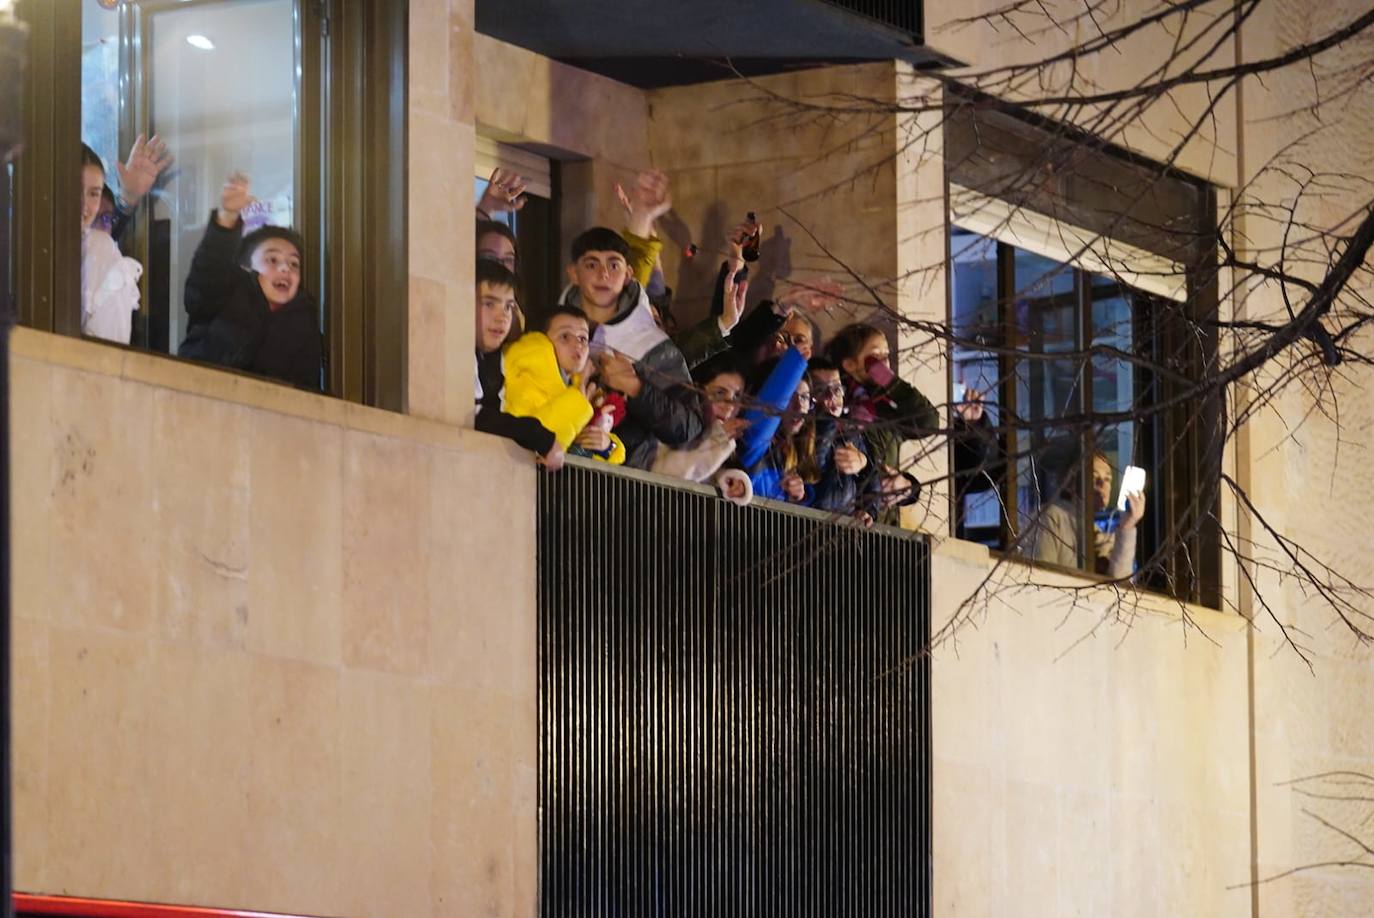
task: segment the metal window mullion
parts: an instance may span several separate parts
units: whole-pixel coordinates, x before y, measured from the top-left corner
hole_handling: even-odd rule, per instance
[[[1085,422],[1080,438],[1082,459],[1078,471],[1080,477],[1079,494],[1080,567],[1087,571],[1096,571],[1096,562],[1094,512],[1092,502],[1094,457],[1096,445],[1096,429],[1094,424]],[[1088,275],[1076,267],[1073,271],[1076,306],[1075,348],[1081,353],[1086,353],[1093,343],[1092,304]],[[1077,388],[1079,412],[1085,417],[1091,417],[1095,410],[1092,387],[1093,377],[1093,361],[1090,355],[1083,357],[1080,369],[1080,384]]]

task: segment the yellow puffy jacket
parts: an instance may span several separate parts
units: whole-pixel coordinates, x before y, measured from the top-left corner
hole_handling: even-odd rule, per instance
[[[528,332],[507,347],[504,354],[505,392],[505,411],[517,417],[533,417],[554,434],[557,441],[565,450],[593,418],[594,408],[578,388],[576,378],[571,386],[564,382],[551,339],[539,332]],[[602,460],[614,464],[623,464],[626,455],[623,443],[612,433],[611,454]]]
[[[656,237],[648,238],[640,237],[626,229],[620,234],[627,243],[631,253],[628,262],[635,280],[643,287],[647,288],[655,265],[664,243]]]

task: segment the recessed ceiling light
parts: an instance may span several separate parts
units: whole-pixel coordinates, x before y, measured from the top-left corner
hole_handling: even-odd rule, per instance
[[[194,34],[187,37],[187,42],[195,48],[206,51],[214,50],[215,46],[213,42],[206,36],[198,34]]]

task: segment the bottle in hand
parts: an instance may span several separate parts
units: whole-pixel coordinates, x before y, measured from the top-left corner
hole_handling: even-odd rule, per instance
[[[756,262],[760,256],[761,230],[759,226],[755,212],[751,211],[746,214],[747,222],[753,226],[753,230],[745,240],[742,249],[743,258],[747,262]]]

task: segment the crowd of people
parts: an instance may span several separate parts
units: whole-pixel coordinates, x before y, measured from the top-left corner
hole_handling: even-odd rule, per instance
[[[749,245],[763,230],[752,216],[731,230],[719,269],[709,316],[680,331],[671,319],[671,303],[650,291],[666,291],[655,224],[672,206],[664,174],[647,170],[630,189],[616,188],[626,216],[624,228],[590,227],[572,240],[566,288],[555,304],[521,303],[517,276],[518,242],[505,224],[491,218],[520,207],[524,180],[498,169],[478,206],[476,233],[476,428],[508,437],[537,454],[545,468],[556,471],[569,453],[716,485],[727,499],[742,503],[758,496],[873,521],[896,522],[899,506],[917,500],[921,484],[900,466],[901,443],[950,429],[968,463],[986,464],[997,446],[977,391],[955,406],[946,426],[933,403],[893,371],[886,331],[870,324],[849,324],[823,342],[816,316],[838,304],[838,286],[823,281],[793,286],[777,300],[765,299],[746,312]]]
[[[729,233],[708,315],[694,326],[678,329],[663,272],[656,222],[673,207],[667,177],[658,171],[641,172],[631,189],[615,188],[626,215],[624,228],[590,227],[571,241],[566,288],[553,304],[521,302],[518,238],[500,217],[523,206],[525,179],[498,168],[477,207],[475,293],[475,427],[514,440],[554,472],[572,455],[715,485],[726,499],[743,504],[759,496],[872,522],[897,523],[899,507],[917,500],[922,486],[899,459],[902,443],[946,431],[954,445],[956,491],[996,486],[994,469],[1004,463],[979,392],[970,390],[951,409],[947,425],[932,401],[893,372],[887,332],[872,324],[850,323],[824,340],[816,317],[839,304],[839,286],[824,281],[786,286],[787,293],[746,308],[750,256],[763,231],[752,213]],[[267,225],[245,233],[243,213],[253,200],[247,176],[229,175],[189,268],[184,298],[188,321],[178,354],[320,390],[323,344],[316,302],[302,286],[302,240],[290,228]],[[120,253],[117,242],[171,157],[160,139],[138,137],[126,163],[118,163],[119,193],[110,191],[101,158],[83,144],[82,331],[128,344],[138,303],[139,262]],[[1075,475],[1064,474],[1033,525],[1027,553],[1042,560],[1072,564],[1078,555]],[[1129,574],[1144,497],[1136,493],[1113,535],[1093,547],[1099,571],[1117,576]]]

